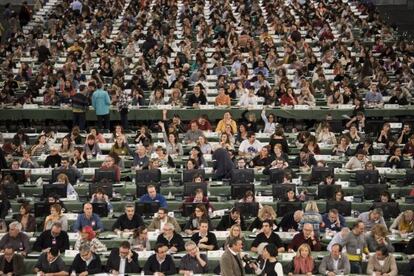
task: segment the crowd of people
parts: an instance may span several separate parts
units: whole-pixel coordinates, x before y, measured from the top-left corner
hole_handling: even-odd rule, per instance
[[[180,167],[180,159],[185,158],[184,171],[212,167],[212,181],[230,180],[234,170],[252,168],[264,174],[271,174],[272,170],[283,170],[283,184],[292,184],[296,173],[311,173],[313,168],[328,167],[329,162],[315,158],[328,148],[329,155],[338,157],[345,169],[374,171],[377,164],[370,157],[379,153],[387,157],[379,166],[396,169],[413,168],[414,136],[411,117],[404,117],[400,129],[392,128],[391,121],[365,116],[368,109],[382,109],[385,104],[404,106],[410,104],[414,85],[414,44],[399,38],[395,31],[383,21],[372,3],[344,1],[292,1],[116,0],[110,1],[58,0],[40,21],[37,12],[45,6],[40,0],[30,7],[25,1],[18,12],[7,4],[2,17],[8,22],[4,29],[0,25],[1,108],[18,108],[30,104],[71,109],[73,116],[69,132],[62,139],[51,126],[43,128],[33,143],[25,129],[19,129],[11,140],[0,135],[0,169],[27,170],[24,181],[31,180],[30,169],[45,167],[59,171],[51,183],[64,185],[67,197],[82,201],[76,185],[86,179],[82,169],[94,167],[98,156],[105,155],[99,169],[114,172],[114,183],[125,179],[122,169],[141,171]],[[0,240],[0,274],[24,275],[24,260],[30,252],[41,252],[32,271],[41,275],[84,275],[108,272],[114,275],[145,272],[154,275],[221,273],[226,276],[251,274],[262,275],[307,274],[338,275],[342,274],[393,275],[414,273],[414,258],[403,272],[399,271],[394,251],[414,255],[414,214],[412,210],[402,211],[391,223],[384,219],[383,209],[374,207],[361,213],[349,229],[343,214],[334,208],[321,212],[305,190],[289,189],[277,198],[282,202],[304,202],[305,209],[277,214],[272,206],[260,203],[257,213],[250,221],[239,207],[234,207],[215,224],[211,221],[215,205],[201,187],[182,202],[197,204],[183,224],[169,214],[169,203],[155,185],[147,185],[137,202],[159,202],[158,214],[150,221],[144,220],[134,204],[126,203],[123,214],[117,217],[111,228],[106,230],[93,204],[105,203],[109,213],[113,213],[113,195],[99,188],[91,193],[73,224],[69,222],[64,204],[56,194],[43,199],[48,209],[40,226],[28,202],[21,203],[18,214],[7,216],[15,199],[23,196],[18,181],[11,176],[1,174],[0,231],[5,234]],[[316,120],[294,121],[276,117],[272,110],[279,107],[286,109],[338,108],[344,105],[352,105],[349,117],[337,122],[329,116]],[[186,121],[170,109],[199,109],[206,105],[228,109],[219,121],[210,120],[205,114]],[[138,127],[127,118],[131,109],[160,108],[162,120],[138,120]],[[71,247],[68,232],[79,233],[73,249],[78,252],[70,264],[64,262],[62,254]],[[99,236],[109,229],[123,241],[112,249]],[[250,190],[233,199],[239,203],[255,203],[256,192]],[[223,249],[218,266],[213,268],[206,252]],[[392,232],[409,239],[407,244],[394,244],[388,236]],[[295,253],[289,265],[282,265],[278,253]],[[376,201],[385,203],[395,201],[388,191],[383,191]],[[345,192],[338,188],[329,200],[343,202]],[[231,106],[247,109],[240,118],[232,118]],[[323,177],[320,185],[335,185],[335,174]],[[195,183],[209,182],[203,174],[197,174],[190,180]],[[91,107],[96,115],[97,125],[85,118]],[[114,125],[110,115],[111,109],[120,114],[120,122]],[[223,245],[214,231],[228,231]],[[41,232],[31,246],[27,232]],[[244,231],[254,233],[253,241],[247,246]],[[138,256],[154,249],[141,266]],[[278,232],[296,232],[288,242]],[[148,232],[157,232],[155,244],[151,244]],[[319,262],[313,252],[324,252],[329,251]],[[268,136],[266,142],[256,137],[260,131]],[[173,254],[186,252],[177,264]],[[331,237],[328,245],[321,243],[323,235]],[[379,131],[370,126],[381,120]],[[249,108],[261,110],[260,117]],[[286,138],[293,131],[293,143]],[[414,196],[414,189],[402,196]],[[101,258],[109,249],[105,264]],[[207,137],[217,137],[218,142],[212,141]]]

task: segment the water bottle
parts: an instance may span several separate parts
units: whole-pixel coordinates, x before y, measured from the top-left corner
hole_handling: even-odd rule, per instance
[[[30,175],[27,179],[27,184],[30,185],[31,183],[31,179]]]

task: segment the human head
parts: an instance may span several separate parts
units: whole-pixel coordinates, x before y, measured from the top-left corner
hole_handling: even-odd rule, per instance
[[[336,260],[338,259],[341,254],[342,250],[342,248],[341,244],[337,243],[336,242],[333,246],[332,244],[331,251],[331,256]]]
[[[371,235],[376,239],[380,238],[384,238],[388,235],[388,231],[387,229],[384,225],[380,224],[376,224],[372,227],[371,231]]]
[[[364,233],[365,226],[363,222],[362,221],[359,221],[355,222],[355,223],[352,228],[353,233],[358,236]]]
[[[59,256],[59,251],[57,247],[51,247],[49,251],[47,253],[47,259],[49,263],[50,261],[50,263]]]
[[[129,242],[128,241],[125,241],[121,242],[119,249],[119,253],[121,258],[126,258],[130,252],[131,246]]]
[[[268,219],[267,219],[262,222],[262,232],[266,234],[268,234],[272,232],[273,228],[273,221]]]
[[[82,243],[80,247],[79,248],[79,253],[81,258],[85,261],[89,261],[92,257],[92,252],[89,244],[85,243],[83,245]]]
[[[158,216],[160,220],[163,220],[168,214],[168,210],[166,208],[160,207],[162,208],[159,208],[158,212]]]
[[[156,243],[154,250],[158,258],[159,259],[163,260],[163,258],[164,260],[168,251],[168,247],[166,245],[158,243],[157,245]]]
[[[294,218],[295,222],[300,222],[303,217],[303,211],[299,210],[298,210],[294,212]]]
[[[91,241],[92,240],[96,237],[96,234],[91,226],[86,226],[82,228],[81,233],[81,237],[85,240]]]
[[[59,236],[62,230],[62,224],[59,222],[54,222],[52,226],[50,232],[51,230],[51,235],[55,237]]]
[[[207,234],[207,233],[209,230],[209,224],[208,220],[202,219],[199,223],[199,230],[201,234]]]
[[[271,257],[275,258],[276,257],[278,256],[278,249],[275,244],[268,243],[264,248],[263,253],[262,251],[262,256],[265,260],[270,258]]]
[[[309,257],[311,253],[311,249],[309,245],[307,243],[303,243],[303,244],[299,246],[297,253],[297,256],[300,257],[305,258]]]
[[[389,252],[389,251],[387,247],[383,245],[379,246],[376,249],[375,255],[378,260],[384,260],[387,256],[388,258]]]
[[[328,214],[328,218],[330,222],[335,223],[333,222],[337,221],[339,214],[337,209],[330,209]]]
[[[93,213],[93,207],[91,203],[85,203],[83,207],[84,214],[88,217],[91,217]]]
[[[125,207],[125,213],[129,219],[132,219],[133,215],[134,217],[135,211],[135,206],[132,204],[127,204]]]
[[[5,259],[9,262],[11,262],[12,259],[15,252],[13,246],[10,244],[6,244],[4,248],[4,255]]]
[[[165,236],[169,237],[173,235],[175,230],[174,225],[171,223],[165,223],[162,230]]]
[[[372,210],[369,214],[369,218],[371,221],[378,222],[382,216],[383,214],[382,209],[378,208],[376,208]]]
[[[228,247],[234,252],[238,253],[242,251],[243,245],[243,241],[242,239],[238,237],[233,237],[235,238],[231,238],[228,243]]]
[[[236,237],[240,237],[242,236],[242,232],[241,227],[237,224],[233,224],[230,229],[229,232],[229,237],[233,238]]]
[[[22,224],[20,222],[14,221],[9,224],[9,235],[12,237],[17,237],[20,232],[21,232],[22,228]]]
[[[150,198],[154,199],[155,197],[156,199],[157,194],[156,187],[153,185],[151,184],[147,186],[147,192]]]
[[[21,204],[20,207],[20,214],[23,215],[29,214],[31,210],[31,207],[29,203],[27,202],[25,202]]]
[[[185,243],[185,248],[187,252],[191,257],[195,257],[198,251],[198,248],[195,242],[191,240],[190,240]]]

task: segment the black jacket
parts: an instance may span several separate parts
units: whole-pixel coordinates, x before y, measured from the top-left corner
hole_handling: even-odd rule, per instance
[[[221,231],[227,231],[227,229],[231,228],[232,224],[233,225],[237,223],[232,219],[230,214],[227,214],[222,217],[219,223],[216,228],[216,230]],[[243,216],[240,216],[240,226],[242,231],[246,231],[246,227]]]
[[[77,254],[73,261],[73,262],[70,268],[69,273],[70,273],[75,270],[76,274],[79,274],[86,271],[90,274],[94,274],[101,273],[102,271],[102,266],[101,261],[99,255],[92,253],[93,255],[93,259],[90,263],[88,267],[85,261],[81,258],[80,254]]]
[[[152,275],[156,272],[161,272],[165,274],[166,275],[172,275],[177,273],[174,261],[171,255],[166,255],[164,262],[160,265],[156,258],[156,254],[153,254],[146,262],[144,266],[144,271],[145,275]]]
[[[113,248],[108,258],[106,269],[109,273],[113,270],[118,271],[119,269],[120,261],[119,248]],[[132,251],[133,254],[131,262],[126,261],[125,269],[125,273],[140,273],[141,269],[139,265],[138,259],[138,255],[136,252]]]
[[[65,231],[61,231],[60,235],[55,238],[53,238],[51,234],[51,230],[46,230],[37,238],[33,246],[33,251],[37,251],[40,252],[45,249],[48,248],[53,247],[57,247],[62,254],[66,249],[69,249],[69,240],[68,235]]]

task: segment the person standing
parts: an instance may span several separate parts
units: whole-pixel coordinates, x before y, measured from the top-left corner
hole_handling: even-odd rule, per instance
[[[80,130],[85,130],[86,126],[86,113],[89,107],[89,104],[88,93],[86,85],[80,85],[79,88],[79,93],[75,94],[72,98],[72,102],[73,122],[73,126],[79,126]]]
[[[241,238],[234,238],[229,241],[228,246],[225,251],[222,255],[220,259],[220,263],[221,273],[222,276],[244,276],[245,274],[243,264],[240,256],[240,252],[242,251],[243,246],[243,242]]]
[[[109,116],[111,100],[107,91],[103,89],[103,84],[100,82],[97,83],[97,88],[92,95],[92,106],[94,107],[96,114],[98,122],[98,128],[100,128],[104,127],[105,129],[109,129],[110,127],[110,116]]]

